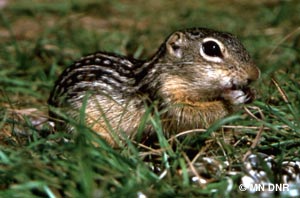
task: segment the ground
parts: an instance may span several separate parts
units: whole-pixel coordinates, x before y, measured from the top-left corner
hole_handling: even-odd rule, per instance
[[[299,186],[299,153],[300,139],[299,114],[300,50],[300,3],[296,0],[285,1],[275,0],[224,0],[185,1],[177,0],[170,1],[114,0],[76,0],[70,1],[54,0],[0,0],[0,166],[0,197],[140,197],[144,196],[151,197],[217,197],[252,196],[252,194],[241,192],[238,187],[246,179],[245,174],[256,169],[250,159],[255,159],[266,174],[267,180],[272,183],[281,183],[287,166],[295,173]],[[174,137],[170,140],[164,139],[159,126],[159,119],[154,115],[152,120],[157,130],[160,149],[142,149],[130,141],[126,147],[119,149],[113,149],[83,126],[80,134],[71,142],[57,142],[68,134],[56,133],[46,137],[41,134],[52,126],[32,126],[37,117],[44,122],[47,118],[47,98],[58,75],[73,61],[83,55],[102,50],[143,59],[150,57],[164,40],[172,31],[188,27],[205,27],[230,32],[238,36],[262,71],[260,80],[254,84],[257,94],[256,100],[236,113],[215,124],[208,129],[190,133],[181,141]],[[272,167],[266,165],[271,161]],[[258,182],[266,180],[260,178]]]

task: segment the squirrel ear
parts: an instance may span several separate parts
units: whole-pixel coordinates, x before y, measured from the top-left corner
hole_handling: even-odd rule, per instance
[[[181,58],[182,56],[182,48],[184,45],[185,35],[181,32],[175,32],[169,37],[166,43],[166,48],[169,54],[173,55],[171,56],[176,56],[177,58]]]

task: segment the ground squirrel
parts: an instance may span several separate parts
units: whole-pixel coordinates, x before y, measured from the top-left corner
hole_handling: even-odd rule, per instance
[[[75,62],[62,73],[58,79],[48,101],[51,108],[50,113],[51,117],[62,118],[58,114],[57,109],[73,119],[79,119],[80,110],[85,102],[85,122],[88,126],[108,141],[112,145],[116,145],[110,130],[120,133],[124,132],[130,138],[134,137],[142,118],[146,111],[146,106],[155,103],[156,107],[160,112],[163,129],[166,136],[193,129],[207,127],[215,121],[231,113],[237,105],[249,102],[253,99],[253,93],[248,85],[259,78],[260,72],[239,40],[231,34],[204,28],[192,28],[174,32],[163,43],[153,57],[145,61],[138,60],[110,53],[99,52],[86,56]],[[146,126],[145,133],[154,132],[150,124]],[[65,123],[66,130],[72,131],[72,124]],[[58,120],[56,125],[61,125]]]

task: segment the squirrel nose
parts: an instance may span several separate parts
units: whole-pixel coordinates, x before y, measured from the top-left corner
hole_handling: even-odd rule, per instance
[[[249,84],[254,81],[258,79],[260,76],[260,72],[259,68],[255,65],[252,65],[247,68],[248,78],[247,80],[248,84]]]

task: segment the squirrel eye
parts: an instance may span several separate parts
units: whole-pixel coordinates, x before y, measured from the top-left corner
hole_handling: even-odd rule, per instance
[[[220,47],[216,42],[212,41],[208,41],[202,44],[202,46],[203,52],[208,56],[214,57],[218,57],[222,58],[223,57]]]

